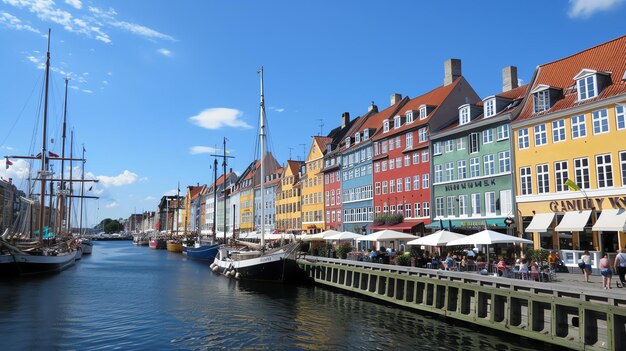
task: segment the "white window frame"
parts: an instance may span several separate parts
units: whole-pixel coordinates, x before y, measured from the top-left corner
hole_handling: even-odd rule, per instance
[[[529,133],[528,128],[522,128],[517,131],[518,146],[518,150],[528,149],[530,144],[529,139]]]
[[[491,117],[495,115],[496,113],[496,99],[494,98],[490,98],[485,101],[484,106],[484,110],[485,118]]]
[[[550,193],[550,180],[549,165],[546,163],[536,165],[537,192],[539,194]]]
[[[493,175],[496,173],[495,170],[495,158],[493,154],[489,154],[487,155],[483,155],[483,175],[486,176]]]
[[[595,155],[596,163],[596,170],[597,188],[610,188],[614,186],[613,174],[612,169],[612,156],[609,152],[608,154]]]
[[[519,170],[520,178],[520,189],[521,195],[532,195],[532,171],[531,167],[527,166],[523,166],[525,167],[520,167],[520,172]]]
[[[597,110],[592,112],[592,116],[593,134],[595,135],[607,133],[610,131],[608,112],[608,109]]]
[[[480,193],[472,193],[471,196],[471,208],[472,212],[471,215],[474,216],[481,216],[481,198]]]
[[[414,118],[413,116],[413,112],[412,110],[408,110],[406,113],[406,124],[412,123]]]
[[[574,172],[576,184],[582,189],[589,189],[590,183],[590,171],[589,160],[586,156],[581,158],[574,159]]]
[[[458,199],[459,217],[467,217],[468,213],[466,212],[468,211],[467,204],[467,195],[460,195],[459,194]]]
[[[621,176],[621,182],[622,186],[626,186],[626,151],[623,151],[619,153],[619,157]]]
[[[560,192],[569,191],[569,186],[565,185],[565,181],[569,178],[568,161],[563,159],[562,161],[558,161],[554,162],[555,187],[556,192]]]
[[[617,130],[621,130],[626,129],[626,106],[622,105],[618,105],[615,107],[616,123],[616,128]]]
[[[399,116],[395,116],[394,119],[394,129],[397,129],[401,127],[401,117]]]
[[[420,162],[420,156],[418,151],[414,151],[412,155],[412,164],[419,164]]]
[[[435,218],[441,217],[445,217],[445,210],[444,197],[436,197],[435,200]]]
[[[459,125],[464,125],[470,122],[470,107],[468,106],[464,106],[459,109]]]
[[[363,129],[363,139],[364,141],[369,139],[369,129],[365,129],[364,131]]]
[[[413,133],[414,132],[410,131],[406,133],[405,137],[406,141],[405,141],[407,149],[412,147],[413,145]]]
[[[466,137],[461,137],[457,139],[457,150],[465,150],[467,146],[467,141]]]
[[[497,127],[497,139],[498,141],[505,140],[509,139],[509,135],[510,133],[508,124],[504,124],[506,125],[501,125]]]
[[[535,125],[533,129],[534,133],[534,143],[535,147],[542,146],[547,144],[547,132],[546,125],[544,124],[537,124],[539,125]]]
[[[479,157],[475,157],[470,159],[470,178],[480,177],[480,159]]]
[[[446,140],[444,144],[445,146],[445,153],[449,153],[454,151],[453,140],[449,139],[451,140]]]
[[[458,160],[457,163],[457,172],[458,178],[459,180],[466,179],[467,177],[467,161],[465,160]]]
[[[425,106],[421,106],[419,110],[420,117],[419,117],[421,121],[427,117],[427,107]]]
[[[552,138],[553,143],[556,143],[561,142],[566,140],[566,136],[565,121],[564,119],[558,119],[560,120],[553,121],[552,124]]]
[[[512,190],[510,189],[506,189],[508,190],[504,190],[500,191],[500,215],[504,216],[512,214],[513,210],[512,200]]]
[[[423,174],[422,175],[422,189],[428,189],[430,184],[429,183],[429,174],[427,173]]]
[[[385,133],[389,131],[389,122],[390,121],[386,120],[384,121],[383,122],[383,133]]]
[[[493,129],[489,128],[490,129],[483,130],[482,133],[482,143],[484,144],[488,144],[493,142]]]
[[[446,164],[445,175],[445,180],[447,181],[451,181],[455,180],[454,174],[455,166],[454,162],[449,162]]]
[[[496,201],[495,192],[491,191],[493,192],[485,192],[485,205],[486,215],[495,215],[496,213]]]
[[[498,153],[498,158],[499,170],[498,168],[499,173],[506,173],[511,171],[511,162],[510,151],[506,150]]]
[[[356,132],[354,137],[355,139],[355,144],[356,144],[360,143],[361,139],[360,134],[359,132]]]
[[[550,105],[550,94],[549,89],[545,89],[534,93],[533,96],[533,110],[534,114],[543,112],[549,110],[551,106]]]
[[[426,142],[428,139],[428,129],[427,127],[423,127],[423,128],[418,129],[418,141],[419,143]]]
[[[586,129],[586,118],[584,114],[580,114],[582,115],[578,115],[571,117],[570,121],[571,127],[571,134],[572,139],[574,139],[583,138],[587,136]]]
[[[582,77],[577,80],[578,101],[582,101],[594,98],[598,95],[597,82],[597,74],[591,74],[586,76]],[[591,92],[589,91],[591,87]]]
[[[434,142],[433,145],[433,155],[440,155],[442,154],[441,147],[441,142]]]

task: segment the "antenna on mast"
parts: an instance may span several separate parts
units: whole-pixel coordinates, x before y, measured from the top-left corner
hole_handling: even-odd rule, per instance
[[[323,134],[323,130],[324,124],[323,119],[319,118],[321,119],[317,119],[320,121],[320,131],[319,136],[322,136]]]

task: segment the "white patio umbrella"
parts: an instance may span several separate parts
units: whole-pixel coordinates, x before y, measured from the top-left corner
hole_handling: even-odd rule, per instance
[[[432,234],[407,242],[407,245],[414,245],[437,246],[445,246],[449,242],[466,237],[466,235],[461,234],[452,232],[445,230],[440,230]]]
[[[417,238],[413,235],[391,230],[383,230],[367,235],[360,237],[362,238],[357,238],[357,241],[378,241],[399,240],[408,240]]]
[[[472,245],[487,245],[487,257],[489,257],[489,245],[493,244],[506,243],[528,243],[532,245],[533,241],[489,230],[486,229],[482,231],[447,243],[447,246]]]
[[[323,232],[315,234],[309,235],[305,235],[303,239],[305,241],[314,241],[318,240],[322,241],[326,239],[324,238],[331,235],[340,234],[340,232],[333,230],[328,230]]]
[[[328,241],[337,240],[353,240],[358,238],[363,237],[363,235],[354,233],[352,232],[345,231],[340,233],[324,237],[324,239]]]

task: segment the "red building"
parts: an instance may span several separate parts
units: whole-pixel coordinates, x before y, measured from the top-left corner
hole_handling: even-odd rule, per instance
[[[382,125],[373,137],[374,147],[374,171],[373,175],[374,189],[374,219],[373,230],[386,229],[416,233],[425,231],[424,225],[429,224],[431,207],[430,185],[431,181],[430,161],[429,134],[444,128],[458,119],[458,106],[468,103],[475,103],[481,100],[473,89],[461,74],[461,62],[455,58],[445,61],[445,73],[444,84],[427,93],[409,100],[396,115],[382,121]],[[400,220],[399,216],[394,219],[392,215],[403,215],[401,223],[394,223]]]

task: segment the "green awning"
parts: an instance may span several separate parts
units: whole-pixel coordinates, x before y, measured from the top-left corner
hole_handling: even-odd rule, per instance
[[[445,228],[451,229],[450,224],[452,228],[474,229],[497,228],[506,228],[506,224],[504,223],[505,217],[501,218],[479,219],[442,220],[433,220],[433,222],[425,226],[426,228],[441,229],[441,224]]]

